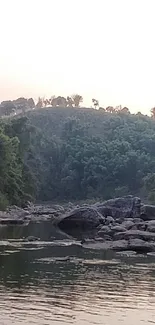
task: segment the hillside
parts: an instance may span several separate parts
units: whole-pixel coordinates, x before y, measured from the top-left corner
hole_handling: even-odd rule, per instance
[[[20,183],[14,175],[16,181],[13,186],[15,191],[16,186],[22,188],[22,200],[27,197],[39,200],[76,200],[98,198],[106,199],[121,195],[131,194],[142,195],[154,203],[155,197],[155,123],[153,118],[146,117],[141,114],[135,115],[121,112],[113,113],[108,113],[101,110],[97,110],[85,108],[46,108],[30,111],[26,113],[23,117],[18,116],[4,122],[3,131],[8,138],[12,140],[16,138],[17,143],[18,158],[16,162],[18,167],[20,164]],[[18,203],[15,197],[10,200],[11,193],[9,199],[5,188],[1,188],[1,192],[7,199],[10,203]]]

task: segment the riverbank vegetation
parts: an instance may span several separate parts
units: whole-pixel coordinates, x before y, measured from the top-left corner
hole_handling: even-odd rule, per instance
[[[64,200],[103,199],[130,194],[139,195],[146,198],[151,202],[155,202],[155,122],[153,118],[144,115],[140,113],[135,114],[131,114],[128,108],[117,107],[117,109],[113,109],[110,105],[108,109],[79,108],[80,101],[76,107],[75,102],[73,107],[65,106],[48,107],[46,106],[25,111],[16,116],[5,119],[1,119],[0,132],[0,209],[4,208],[9,204],[14,204],[21,205],[27,200]],[[100,104],[93,99],[94,107]]]

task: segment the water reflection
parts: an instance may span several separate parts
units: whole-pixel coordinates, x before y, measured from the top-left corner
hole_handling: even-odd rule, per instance
[[[17,241],[13,241],[10,247],[1,247],[1,252],[5,253],[8,252],[8,255],[0,255],[0,307],[1,319],[0,324],[8,325],[13,324],[41,324],[45,325],[50,324],[76,324],[80,325],[93,324],[108,324],[112,325],[123,324],[129,325],[136,324],[151,324],[155,319],[155,258],[150,256],[134,256],[129,258],[111,253],[106,253],[101,251],[85,250],[73,240],[66,240],[62,234],[56,232],[49,224],[45,223],[46,224],[30,225],[28,227],[10,228],[1,229],[1,240],[12,239],[17,239]],[[33,235],[41,238],[42,245],[31,243],[24,246],[20,239],[29,235]],[[57,241],[54,246],[53,242],[54,237]]]

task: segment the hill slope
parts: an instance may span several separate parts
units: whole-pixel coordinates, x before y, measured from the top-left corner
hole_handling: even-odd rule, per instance
[[[155,121],[148,117],[141,115],[134,115],[123,113],[106,113],[101,110],[97,111],[93,109],[79,108],[45,108],[27,112],[23,117],[14,117],[13,119],[3,122],[3,132],[10,140],[17,138],[15,157],[16,155],[16,168],[20,165],[20,181],[16,180],[14,183],[14,192],[18,188],[22,189],[22,200],[28,197],[41,200],[50,200],[54,199],[61,200],[70,200],[92,198],[100,198],[105,199],[116,196],[129,194],[144,195],[149,195],[150,200],[154,201],[155,197]],[[2,194],[6,195],[8,201],[16,203],[15,194],[11,200],[6,193],[6,189],[1,189]]]
[[[155,173],[155,121],[151,118],[140,115],[122,114],[114,114],[106,113],[101,110],[73,108],[44,108],[27,114],[31,124],[41,130],[41,133],[44,138],[44,150],[38,152],[41,165],[41,187],[39,191],[39,197],[49,200],[53,198],[68,199],[76,199],[96,197],[101,197],[106,199],[113,196],[131,193],[136,194],[140,194],[144,183],[144,177],[151,174]]]

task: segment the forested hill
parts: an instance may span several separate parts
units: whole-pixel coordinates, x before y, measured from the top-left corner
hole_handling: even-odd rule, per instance
[[[142,195],[154,203],[155,199],[155,120],[141,114],[133,115],[126,112],[108,113],[101,110],[87,109],[68,107],[65,108],[57,107],[55,108],[44,108],[27,112],[25,116],[17,117],[1,122],[0,133],[0,148],[1,152],[0,163],[0,206],[4,206],[8,204],[17,204],[21,205],[25,200],[76,200],[96,198],[106,199],[112,197],[130,194]]]

